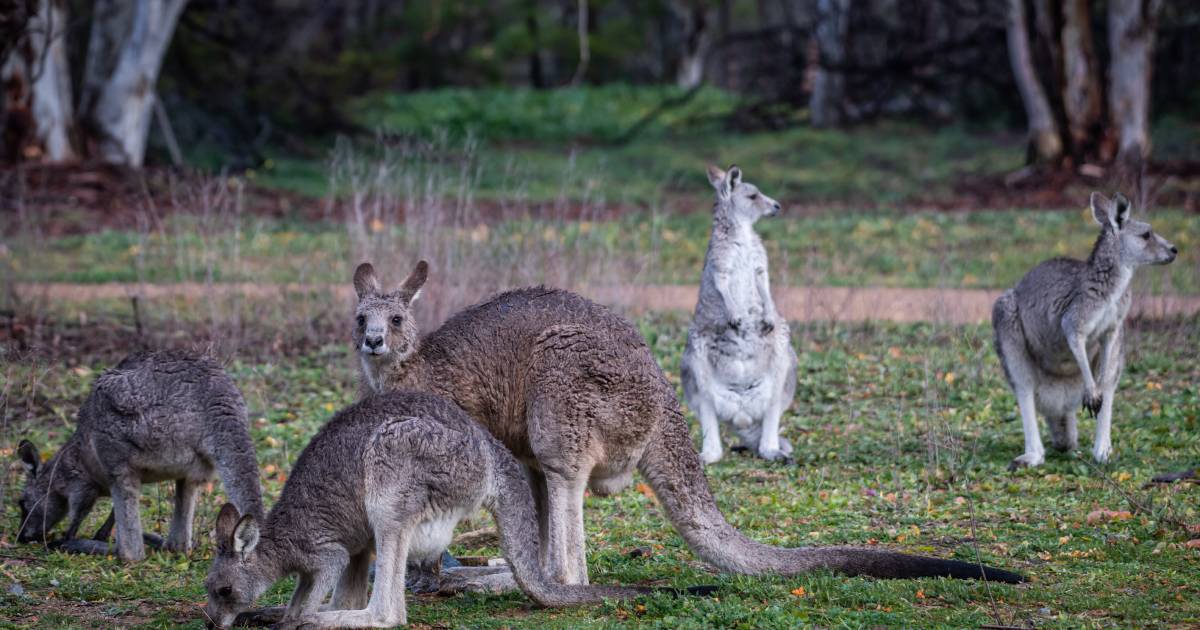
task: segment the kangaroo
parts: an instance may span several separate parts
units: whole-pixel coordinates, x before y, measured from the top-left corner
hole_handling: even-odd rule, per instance
[[[1020,581],[1021,575],[973,564],[853,547],[787,549],[760,544],[745,537],[726,521],[714,501],[673,388],[634,326],[608,309],[575,294],[543,287],[512,290],[459,312],[421,340],[409,306],[427,279],[428,265],[422,260],[395,292],[384,293],[371,263],[360,264],[353,278],[359,299],[352,334],[366,386],[378,392],[399,389],[434,392],[455,402],[503,443],[526,468],[538,510],[542,565],[552,578],[567,585],[588,583],[582,508],[585,488],[598,495],[609,495],[629,486],[636,467],[654,491],[676,529],[703,560],[721,570],[746,574],[798,574],[823,567],[848,574],[887,577],[944,576]]]
[[[1058,257],[1041,263],[1024,276],[1015,288],[1005,291],[995,302],[992,314],[995,347],[1007,379],[1016,396],[1024,430],[1025,452],[1011,461],[1009,469],[1043,464],[1045,456],[1035,413],[1041,412],[1050,428],[1052,446],[1061,451],[1078,448],[1077,408],[1081,406],[1097,418],[1093,457],[1098,462],[1107,462],[1111,452],[1111,427],[1113,399],[1123,366],[1122,328],[1131,303],[1130,282],[1136,269],[1144,265],[1164,265],[1174,261],[1179,249],[1152,231],[1150,224],[1130,219],[1131,203],[1119,193],[1111,200],[1094,191],[1090,198],[1091,212],[1102,228],[1087,262]]]
[[[405,576],[408,560],[436,561],[450,541],[456,522],[485,506],[497,521],[501,546],[518,585],[541,606],[559,606],[599,602],[606,598],[628,598],[664,589],[610,586],[569,586],[557,584],[544,575],[538,561],[537,515],[523,470],[511,453],[453,403],[429,393],[392,392],[366,398],[338,412],[301,452],[277,502],[265,519],[241,513],[232,503],[221,507],[215,530],[217,550],[205,581],[208,599],[205,611],[211,622],[228,628],[274,583],[288,574],[299,574],[298,584],[277,628],[316,627],[389,627],[406,623]],[[373,551],[376,558],[374,587],[367,599],[369,559]],[[323,611],[321,604],[332,591],[329,607]]]
[[[689,329],[680,371],[685,399],[698,418],[702,432],[701,460],[707,465],[721,460],[724,451],[717,422],[732,424],[744,448],[753,450],[766,460],[787,460],[793,449],[789,441],[779,435],[780,419],[795,395],[797,358],[790,342],[790,328],[776,310],[770,291],[766,251],[753,225],[759,218],[778,215],[781,204],[761,193],[754,185],[742,181],[742,171],[733,165],[727,172],[710,165],[707,177],[716,190],[712,232],[703,268],[699,297]]]
[[[28,476],[19,504],[21,512],[19,542],[45,541],[51,529],[66,516],[70,518],[64,540],[71,541],[99,496],[111,495],[118,557],[125,562],[138,562],[146,556],[138,505],[142,483],[176,480],[174,512],[165,546],[169,551],[186,552],[191,548],[193,515],[200,485],[212,478],[215,469],[232,501],[249,514],[263,513],[256,456],[248,431],[245,404],[241,394],[227,374],[211,359],[175,352],[133,353],[98,378],[78,414],[76,430],[55,455],[43,464],[37,449],[30,441],[22,441],[17,451]],[[99,548],[82,546],[74,549],[107,553],[107,544]],[[101,529],[106,539],[110,524]]]

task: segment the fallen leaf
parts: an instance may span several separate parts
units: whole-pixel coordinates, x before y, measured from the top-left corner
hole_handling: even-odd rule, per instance
[[[926,595],[924,594],[923,590],[918,590],[916,593],[915,597],[918,599],[925,599]]]
[[[1132,474],[1128,472],[1121,472],[1117,474],[1117,479],[1120,483],[1126,481],[1132,478]]]
[[[798,597],[806,597],[806,589],[802,586],[796,588],[791,591],[791,594]]]
[[[1184,543],[1184,547],[1191,549],[1200,549],[1200,539],[1193,539]]]
[[[648,498],[654,498],[655,496],[653,489],[649,486],[643,482],[636,483],[636,490],[643,495]]]
[[[1096,510],[1087,514],[1086,519],[1087,524],[1092,525],[1104,522],[1119,521],[1132,519],[1133,514],[1129,511]]]

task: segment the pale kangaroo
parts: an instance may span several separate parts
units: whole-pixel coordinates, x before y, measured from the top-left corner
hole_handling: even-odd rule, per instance
[[[727,522],[714,501],[674,391],[634,326],[604,307],[569,292],[544,287],[508,291],[454,315],[438,329],[419,340],[409,305],[426,280],[428,266],[423,260],[395,292],[384,293],[370,263],[361,264],[353,281],[359,297],[352,337],[360,356],[365,386],[381,392],[396,389],[431,391],[454,401],[509,448],[526,469],[538,508],[542,566],[553,579],[567,584],[587,582],[583,512],[584,490],[607,496],[628,486],[636,467],[650,484],[674,526],[700,558],[722,570],[748,574],[795,574],[823,568],[845,573],[889,577],[947,576],[1020,582],[1020,575],[969,563],[901,554],[874,548],[779,548],[750,541]]]
[[[98,378],[78,414],[76,431],[52,458],[42,464],[37,448],[26,440],[17,449],[28,474],[20,502],[21,520],[18,541],[46,541],[50,530],[66,515],[70,520],[63,540],[71,541],[99,496],[111,495],[115,521],[117,556],[124,561],[139,561],[146,556],[138,505],[142,483],[175,480],[176,487],[174,510],[165,546],[168,550],[186,552],[191,548],[193,515],[200,486],[217,474],[232,501],[244,511],[261,515],[262,503],[255,451],[248,432],[245,404],[241,394],[227,374],[212,360],[183,353],[157,352],[132,354]],[[107,545],[68,547],[75,550],[107,552]]]
[[[734,165],[727,172],[710,165],[707,177],[716,190],[712,231],[703,269],[699,297],[689,329],[680,371],[685,399],[700,423],[702,434],[701,460],[708,465],[720,461],[724,452],[718,423],[731,424],[739,436],[741,445],[768,460],[786,460],[792,452],[792,444],[780,436],[780,420],[795,395],[797,358],[790,342],[790,329],[776,309],[770,292],[767,253],[753,225],[759,218],[777,215],[781,204],[761,193],[754,185],[742,181],[742,172]]]
[[[1107,462],[1111,451],[1112,404],[1123,365],[1122,328],[1131,303],[1130,282],[1138,266],[1168,264],[1174,260],[1179,250],[1152,230],[1150,224],[1130,219],[1131,203],[1119,193],[1112,200],[1093,192],[1089,201],[1094,218],[1102,227],[1087,262],[1059,257],[1039,264],[996,301],[992,315],[996,349],[1006,376],[1016,396],[1024,432],[1025,452],[1012,460],[1009,469],[1043,464],[1044,454],[1036,413],[1041,412],[1049,426],[1054,448],[1067,451],[1078,447],[1077,409],[1081,406],[1097,417],[1093,456],[1097,462]]]
[[[449,543],[457,521],[484,507],[492,513],[498,525],[500,545],[519,586],[541,606],[558,606],[599,602],[606,598],[628,598],[662,589],[612,586],[563,586],[545,576],[538,562],[537,515],[527,481],[520,465],[508,450],[453,403],[429,393],[394,392],[366,398],[344,409],[322,427],[298,457],[280,497],[264,521],[227,503],[219,514],[215,531],[217,550],[204,584],[209,598],[205,611],[211,622],[227,628],[273,584],[289,574],[298,574],[298,584],[277,628],[314,627],[389,627],[406,623],[405,574],[408,561],[435,562]],[[368,570],[373,552],[376,566],[374,584],[368,601]],[[328,607],[321,606],[332,591]]]

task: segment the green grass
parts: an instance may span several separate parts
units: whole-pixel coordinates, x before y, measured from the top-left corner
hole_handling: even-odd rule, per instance
[[[768,183],[772,194],[793,201],[819,202],[831,200],[890,204],[947,195],[962,175],[1000,175],[1020,168],[1024,147],[1020,134],[954,126],[931,128],[907,122],[880,122],[845,130],[821,130],[799,125],[785,130],[754,132],[729,128],[729,116],[740,104],[736,95],[705,87],[684,104],[659,110],[660,104],[680,98],[682,91],[672,87],[610,85],[549,90],[511,89],[454,89],[369,94],[346,105],[346,114],[363,127],[387,136],[386,142],[357,141],[356,152],[373,157],[400,146],[429,153],[432,170],[445,175],[459,170],[463,161],[470,163],[474,197],[483,200],[521,199],[536,202],[603,199],[612,204],[654,205],[679,193],[707,200],[708,187],[703,170],[708,163],[742,165],[751,181]],[[316,144],[329,150],[315,158],[301,158],[281,151],[272,152],[263,167],[246,173],[260,184],[316,197],[331,191],[326,160],[337,152],[331,144]],[[660,111],[640,132],[625,139],[626,133],[653,111]],[[211,163],[198,154],[195,164]],[[333,192],[347,193],[334,182]]]
[[[1097,228],[1082,207],[1072,211],[998,211],[963,213],[842,212],[764,219],[756,226],[765,239],[777,285],[997,288],[1011,286],[1039,260],[1056,256],[1087,257]],[[74,282],[141,281],[155,282],[204,281],[210,276],[217,281],[310,282],[344,283],[361,252],[344,225],[258,218],[213,224],[178,213],[171,216],[163,229],[153,232],[107,231],[48,239],[13,239],[7,259],[17,280]],[[492,257],[505,266],[538,265],[531,252],[582,261],[641,261],[638,281],[673,284],[698,283],[709,234],[710,218],[707,212],[655,216],[637,212],[608,221],[516,220],[468,223],[424,237],[409,232],[404,225],[380,224],[377,237],[415,256],[441,247],[462,250],[466,256]],[[1156,230],[1181,248],[1181,256],[1170,267],[1143,269],[1137,277],[1142,289],[1154,292],[1200,293],[1200,214],[1168,209],[1156,211],[1150,218]],[[606,266],[585,264],[573,281],[611,283]]]
[[[590,574],[596,583],[719,584],[722,591],[715,598],[654,598],[563,610],[536,610],[523,595],[410,598],[410,623],[443,627],[781,627],[975,627],[987,623],[1058,628],[1200,624],[1200,551],[1183,546],[1189,535],[1174,523],[1200,524],[1200,498],[1192,487],[1139,489],[1152,474],[1194,466],[1200,458],[1200,368],[1193,355],[1200,338],[1200,322],[1194,321],[1129,332],[1128,365],[1116,405],[1114,461],[1098,470],[1071,456],[1052,453],[1042,468],[1006,473],[1005,466],[1023,445],[1014,402],[999,373],[987,328],[884,325],[864,327],[796,326],[792,335],[801,360],[796,402],[785,419],[784,433],[792,440],[798,465],[784,468],[732,455],[708,472],[726,516],[751,537],[777,544],[877,544],[916,553],[982,560],[1029,574],[1033,582],[1019,587],[937,579],[885,581],[817,574],[789,578],[716,576],[703,568],[667,524],[654,500],[633,488],[611,498],[588,497],[586,513]],[[204,534],[190,558],[155,553],[137,567],[123,567],[111,558],[74,558],[14,543],[20,473],[14,463],[5,476],[0,542],[4,589],[0,593],[0,627],[201,627],[198,608],[211,545]],[[354,374],[341,342],[292,360],[230,363],[229,370],[246,395],[267,497],[273,499],[298,451],[333,410],[353,399]],[[57,445],[67,437],[76,408],[102,365],[85,358],[81,367],[66,369],[55,363],[10,363],[5,367],[8,401],[0,447],[8,458],[22,436]],[[667,315],[637,320],[658,359],[675,382],[686,322]],[[147,530],[162,531],[169,519],[168,487],[148,486],[142,503]],[[1151,509],[1126,520],[1088,523],[1087,514],[1098,509],[1129,510],[1126,493]],[[219,487],[203,494],[196,530],[209,531],[221,496]],[[264,602],[285,602],[289,583],[272,589]],[[1091,420],[1082,421],[1082,448],[1090,447]],[[90,517],[93,528],[108,511],[103,500]],[[628,550],[650,546],[650,558],[629,558]],[[496,553],[495,549],[455,549],[460,553]],[[9,592],[13,582],[21,584],[24,595]]]

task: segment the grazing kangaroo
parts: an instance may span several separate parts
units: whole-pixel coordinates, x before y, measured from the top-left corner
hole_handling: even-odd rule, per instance
[[[537,515],[524,472],[512,454],[453,403],[429,393],[394,392],[366,398],[342,410],[322,428],[300,454],[277,502],[266,518],[242,514],[230,503],[221,508],[215,531],[217,551],[205,581],[208,601],[205,611],[211,622],[227,628],[269,587],[287,574],[299,574],[297,586],[278,629],[310,624],[319,627],[390,627],[407,622],[404,588],[407,561],[435,562],[449,543],[457,521],[483,507],[491,511],[498,525],[500,544],[518,585],[542,606],[558,606],[598,602],[606,598],[627,598],[663,589],[608,586],[563,586],[545,577],[538,562]],[[376,558],[374,588],[367,599],[368,569],[372,552]],[[320,607],[332,590],[328,610]]]
[[[740,439],[742,447],[755,451],[766,460],[785,460],[791,455],[792,445],[778,434],[781,417],[795,395],[797,358],[790,342],[790,328],[776,310],[770,291],[766,250],[753,225],[759,218],[777,215],[781,204],[759,192],[755,186],[742,181],[741,170],[732,165],[727,173],[712,165],[708,169],[709,180],[716,190],[712,232],[703,268],[699,297],[689,329],[680,371],[685,399],[697,416],[702,430],[701,460],[707,464],[718,462],[724,453],[718,423],[732,424]]]
[[[28,474],[20,501],[21,519],[18,541],[46,540],[50,530],[66,515],[70,518],[64,540],[72,540],[98,497],[111,494],[117,537],[117,556],[127,563],[145,558],[138,504],[142,483],[176,480],[174,512],[165,546],[170,551],[187,552],[191,546],[193,513],[200,485],[211,479],[215,469],[232,501],[243,511],[261,515],[262,504],[255,451],[248,432],[245,403],[238,389],[222,368],[210,359],[175,352],[133,353],[98,378],[78,414],[77,429],[56,454],[43,464],[34,444],[24,440],[17,449]],[[107,544],[95,548],[77,547],[107,553]]]
[[[1025,439],[1024,453],[1012,460],[1009,469],[1042,464],[1045,456],[1035,412],[1041,412],[1050,428],[1053,447],[1068,451],[1078,446],[1076,409],[1081,406],[1098,418],[1092,456],[1101,463],[1109,458],[1113,398],[1123,366],[1122,328],[1131,303],[1130,282],[1136,268],[1146,264],[1161,265],[1173,262],[1179,250],[1152,230],[1150,224],[1130,219],[1131,203],[1119,193],[1111,200],[1094,191],[1089,201],[1094,218],[1102,227],[1087,262],[1059,257],[1039,264],[994,303],[992,315],[996,349],[1008,381],[1017,398]]]
[[[842,573],[890,577],[949,576],[1019,582],[1022,576],[974,564],[851,547],[785,549],[761,544],[746,538],[726,521],[713,499],[674,391],[634,326],[604,307],[570,292],[542,287],[508,291],[458,313],[423,339],[418,339],[409,304],[426,281],[428,266],[423,260],[395,292],[383,293],[373,267],[365,262],[357,268],[353,281],[359,297],[352,337],[360,356],[365,386],[377,391],[403,389],[434,392],[454,401],[512,451],[526,468],[538,509],[542,567],[560,583],[587,583],[582,506],[585,488],[599,495],[613,494],[630,484],[635,467],[647,479],[676,529],[703,560],[723,570],[747,574],[797,574],[824,567]]]

